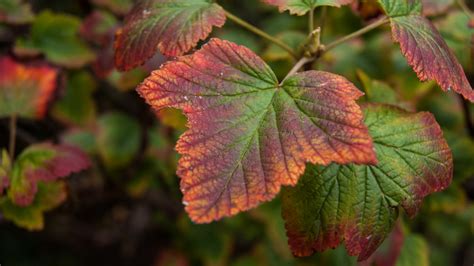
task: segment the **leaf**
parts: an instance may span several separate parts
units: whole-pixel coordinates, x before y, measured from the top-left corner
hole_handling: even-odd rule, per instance
[[[133,0],[92,0],[93,3],[98,6],[104,7],[119,15],[124,15],[128,13],[133,6]]]
[[[0,210],[5,218],[12,221],[18,226],[31,231],[40,230],[44,228],[44,220],[43,213],[51,210],[57,207],[65,200],[67,195],[65,182],[60,181],[46,183],[42,182],[38,183],[38,191],[31,205],[24,207],[18,206],[7,197],[0,199]]]
[[[410,110],[415,109],[410,104],[406,102],[401,100],[399,93],[387,84],[381,81],[371,79],[366,73],[359,69],[357,69],[357,75],[363,86],[365,93],[365,98],[367,102],[374,103],[380,103],[387,104],[399,107],[403,109]]]
[[[107,168],[111,169],[115,169],[126,166],[132,161],[137,154],[140,148],[141,140],[140,125],[135,120],[128,116],[120,113],[108,113],[99,118],[98,123],[98,127],[97,144],[99,153]]]
[[[59,120],[68,124],[83,126],[92,125],[95,121],[96,109],[93,97],[93,93],[97,85],[92,75],[84,71],[74,72],[70,74],[64,94],[55,104],[52,109],[52,115]]]
[[[146,0],[138,3],[128,15],[125,20],[125,26],[121,29],[117,31],[115,45],[115,65],[120,70],[128,70],[142,64],[155,53],[158,48],[164,54],[170,56],[176,56],[181,55],[197,45],[198,41],[207,38],[211,31],[213,26],[221,27],[225,23],[226,17],[223,8],[209,0]]]
[[[10,186],[10,176],[9,178],[11,167],[11,161],[9,155],[6,150],[2,150],[0,164],[0,197],[3,196],[4,191]]]
[[[421,4],[420,0],[379,0],[379,1],[389,17],[391,22],[393,39],[400,44],[401,51],[417,74],[419,79],[423,81],[430,80],[435,80],[441,87],[445,91],[453,90],[462,95],[469,101],[474,102],[474,92],[466,77],[462,67],[432,23],[421,15]]]
[[[25,118],[43,118],[46,112],[47,106],[53,95],[56,86],[56,82],[58,73],[56,69],[46,66],[29,66],[18,63],[7,57],[0,57],[0,90],[0,117],[6,117],[15,114]]]
[[[71,146],[60,146],[47,143],[33,145],[29,147],[21,153],[14,163],[11,173],[11,185],[8,194],[9,197],[14,204],[24,207],[32,204],[38,189],[38,184],[40,181],[47,182],[68,176],[73,173],[81,171],[89,167],[90,163],[88,158],[83,152],[76,148]]]
[[[310,71],[293,75],[280,85],[271,69],[255,54],[247,48],[224,40],[213,39],[193,55],[181,57],[157,70],[138,87],[138,91],[153,108],[157,110],[168,107],[182,109],[187,117],[189,130],[182,135],[176,148],[182,156],[179,162],[178,174],[181,178],[181,189],[184,194],[183,202],[189,215],[193,221],[201,223],[208,222],[246,210],[271,199],[279,192],[281,185],[295,185],[307,162],[322,164],[337,162],[375,163],[371,140],[362,121],[362,114],[355,100],[363,95],[355,86],[341,76],[325,72]]]
[[[0,22],[5,22],[11,24],[26,24],[32,22],[34,19],[34,15],[31,9],[31,5],[29,3],[25,3],[21,0],[2,0],[0,3]]]
[[[339,7],[343,5],[351,4],[354,0],[263,0],[266,4],[273,5],[278,7],[280,12],[283,12],[287,10],[292,14],[298,15],[300,16],[304,15],[311,10],[319,6],[328,6]]]
[[[80,68],[94,60],[95,56],[86,43],[79,38],[80,20],[76,17],[64,14],[56,14],[49,11],[42,11],[36,18],[32,25],[30,34],[28,39],[18,39],[17,44],[38,50],[45,54],[47,59],[51,62],[69,68]]]
[[[392,231],[381,245],[373,254],[370,258],[363,262],[359,262],[358,266],[394,266],[396,263],[401,251],[405,236],[405,234],[402,229],[402,225],[401,222],[397,222],[394,227],[393,231]]]
[[[450,6],[454,5],[454,0],[422,0],[423,8],[423,14],[426,16],[434,16],[442,14],[448,10]]]
[[[432,115],[424,112],[413,114],[394,107],[379,105],[368,105],[364,110],[366,124],[373,139],[375,148],[379,161],[377,165],[360,166],[352,165],[309,166],[296,187],[284,189],[282,196],[282,214],[285,220],[289,244],[294,254],[298,256],[307,256],[314,252],[336,247],[344,240],[349,254],[358,255],[359,261],[367,259],[383,241],[394,225],[401,206],[411,218],[416,214],[425,196],[445,188],[451,183],[453,167],[451,151],[443,137],[442,131]]]
[[[428,245],[423,237],[416,235],[409,235],[405,238],[400,255],[397,261],[396,266],[410,266],[414,265],[421,266],[430,266],[429,259],[429,250]]]

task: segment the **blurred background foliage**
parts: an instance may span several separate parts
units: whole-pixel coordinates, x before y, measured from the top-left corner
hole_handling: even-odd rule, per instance
[[[77,145],[93,158],[93,168],[67,179],[68,199],[62,206],[46,214],[44,231],[28,232],[0,218],[0,265],[44,265],[236,265],[357,265],[355,258],[349,257],[343,247],[306,258],[294,258],[289,251],[278,198],[251,211],[207,225],[194,225],[184,213],[178,179],[175,173],[178,156],[174,150],[175,141],[185,129],[185,119],[179,111],[170,109],[153,114],[134,90],[136,85],[168,58],[157,55],[140,68],[122,74],[113,68],[112,40],[115,31],[133,4],[133,0],[0,0],[0,54],[11,56],[22,62],[45,62],[61,70],[54,101],[49,105],[47,117],[39,121],[20,120],[18,124],[18,150],[46,139]],[[432,112],[442,126],[454,155],[455,175],[452,185],[445,191],[427,197],[420,214],[412,220],[402,216],[398,228],[367,264],[380,264],[376,258],[388,251],[398,237],[402,236],[401,253],[396,265],[474,265],[474,108],[454,93],[443,93],[433,82],[421,83],[392,42],[388,28],[382,28],[336,48],[316,63],[313,68],[329,71],[345,76],[367,94],[362,101],[391,103],[411,110]],[[290,16],[255,0],[221,0],[221,5],[295,48],[306,38],[307,22],[305,17]],[[443,6],[428,13],[461,61],[472,84],[474,80],[474,29],[467,27],[471,19],[452,1],[433,1]],[[354,5],[342,8],[317,9],[316,16],[318,24],[324,24],[322,39],[325,43],[362,27],[377,17],[378,11],[371,6],[370,1],[357,1]],[[281,79],[295,63],[283,50],[262,40],[229,21],[224,27],[213,32],[213,36],[229,40],[247,46],[265,59]],[[8,147],[8,118],[0,121],[0,147]],[[327,12],[326,20],[321,20],[322,12]]]

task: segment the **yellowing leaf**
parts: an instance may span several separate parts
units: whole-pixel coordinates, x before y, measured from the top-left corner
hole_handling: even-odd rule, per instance
[[[184,194],[183,202],[190,217],[196,222],[208,222],[246,210],[271,199],[279,192],[281,185],[295,185],[299,177],[304,171],[306,162],[328,165],[332,162],[347,163],[375,163],[372,142],[362,121],[362,113],[355,100],[363,95],[354,85],[341,76],[325,72],[311,71],[296,74],[289,77],[280,85],[270,67],[248,48],[218,39],[213,39],[193,55],[181,57],[157,70],[138,87],[138,91],[152,107],[158,110],[166,107],[181,108],[187,117],[189,130],[179,139],[176,149],[182,156],[179,162],[178,174],[181,178],[181,189]]]
[[[46,66],[28,66],[18,63],[7,57],[1,57],[0,62],[0,117],[5,117],[14,114],[27,118],[43,118],[46,112],[48,102],[50,101],[56,87],[57,73],[56,69]]]
[[[432,115],[428,113],[413,114],[394,107],[379,105],[370,105],[365,108],[365,122],[373,139],[375,148],[379,161],[377,165],[364,166],[350,165],[310,166],[295,188],[286,188],[283,192],[282,214],[286,222],[286,226],[290,247],[296,256],[304,256],[338,246],[343,240],[350,255],[358,255],[360,261],[367,259],[384,240],[393,227],[401,207],[411,218],[416,214],[424,197],[432,193],[446,188],[451,182],[453,171],[452,155],[439,126]]]
[[[115,64],[118,69],[123,70],[128,70],[142,64],[148,59],[153,56],[158,48],[165,55],[172,56],[181,55],[197,45],[198,41],[206,38],[210,33],[214,25],[220,27],[225,23],[226,17],[223,9],[211,0],[146,0],[138,3],[127,16],[125,22],[125,26],[117,32],[115,44]]]
[[[11,172],[11,183],[8,195],[11,201],[15,204],[19,206],[25,207],[31,204],[34,200],[38,190],[38,183],[52,181],[62,177],[66,177],[75,172],[83,170],[89,167],[90,163],[86,155],[78,149],[70,146],[63,146],[53,145],[49,143],[43,143],[30,146],[20,154],[13,165]]]
[[[18,226],[31,231],[41,230],[44,226],[44,220],[43,213],[52,210],[61,204],[66,198],[67,194],[65,182],[60,181],[44,183],[42,182],[38,184],[38,190],[32,203],[28,206],[22,207],[17,205],[7,197],[0,199],[0,211],[5,218],[5,219],[10,220]]]

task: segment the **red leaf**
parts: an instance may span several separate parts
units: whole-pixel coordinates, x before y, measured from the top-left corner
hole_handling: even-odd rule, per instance
[[[463,95],[468,101],[474,102],[474,92],[466,77],[462,67],[448,47],[446,43],[431,22],[427,19],[421,16],[415,15],[392,18],[392,32],[394,40],[400,43],[402,52],[421,80],[436,80],[443,90],[448,91],[452,89],[456,92]]]
[[[325,165],[334,162],[375,163],[375,158],[371,139],[362,121],[362,113],[355,100],[363,94],[351,83],[341,76],[325,72],[309,71],[291,76],[280,86],[271,68],[249,49],[227,41],[213,39],[193,55],[180,57],[176,61],[167,63],[159,70],[155,71],[138,87],[138,91],[154,109],[170,107],[182,109],[187,117],[189,130],[184,133],[177,145],[177,151],[182,155],[178,169],[187,212],[195,222],[208,222],[246,210],[271,199],[279,192],[281,185],[295,185],[299,177],[304,171],[306,161]]]
[[[115,45],[115,64],[118,69],[123,70],[128,70],[142,64],[149,58],[153,56],[158,48],[162,53],[169,56],[176,56],[181,55],[197,45],[198,41],[207,38],[211,31],[213,26],[220,27],[224,25],[226,18],[224,11],[220,6],[207,0],[146,0],[138,3],[127,16],[125,22],[125,26],[121,29],[117,31]]]
[[[56,82],[58,73],[56,69],[46,66],[27,66],[14,61],[8,57],[1,57],[0,62],[0,117],[8,116],[14,113],[21,116],[31,118],[43,118],[46,112],[47,105],[51,98],[56,87]]]

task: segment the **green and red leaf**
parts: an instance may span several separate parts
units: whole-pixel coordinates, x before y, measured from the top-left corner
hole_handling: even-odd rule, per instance
[[[364,110],[366,124],[373,139],[375,148],[379,161],[377,165],[358,166],[352,165],[309,166],[296,187],[283,190],[283,216],[286,221],[287,234],[289,238],[289,245],[296,256],[307,256],[316,251],[321,251],[335,247],[344,241],[349,254],[359,256],[359,260],[366,260],[383,241],[393,227],[401,206],[411,218],[416,214],[425,196],[446,188],[451,182],[453,171],[452,154],[440,128],[431,114],[427,113],[412,114],[395,107],[379,105],[369,105]]]
[[[445,91],[453,90],[462,95],[469,101],[474,102],[474,92],[466,76],[462,67],[437,30],[432,23],[421,15],[422,6],[420,0],[378,0],[390,18],[392,29],[392,35],[395,41],[400,43],[401,51],[417,74],[420,80],[424,81],[429,80],[435,80],[441,87]]]
[[[138,91],[152,107],[158,110],[167,107],[182,109],[187,117],[189,130],[178,141],[177,150],[182,156],[179,162],[178,174],[181,178],[181,189],[184,194],[183,202],[190,217],[196,222],[208,222],[246,210],[271,199],[279,192],[281,185],[295,185],[304,171],[306,162],[326,165],[332,162],[345,163],[351,162],[364,164],[376,162],[371,139],[362,121],[362,113],[355,100],[364,94],[343,77],[326,72],[310,71],[291,75],[280,85],[269,66],[248,48],[218,39],[213,39],[193,55],[181,57],[157,70],[138,87]]]
[[[300,15],[301,16],[305,14],[311,10],[319,6],[328,6],[339,7],[345,5],[351,4],[354,0],[263,0],[266,4],[273,5],[278,7],[280,12],[283,12],[287,10],[292,14]]]
[[[124,27],[117,31],[115,45],[115,64],[118,69],[123,70],[128,70],[142,64],[148,59],[154,55],[157,49],[166,56],[177,56],[185,53],[197,45],[198,41],[205,39],[211,32],[213,26],[220,27],[224,25],[226,18],[224,10],[217,4],[209,0],[146,0],[138,3],[126,17]]]
[[[38,144],[33,145],[24,150],[16,160],[12,168],[11,175],[11,181],[10,188],[8,193],[9,197],[14,204],[24,207],[30,205],[33,201],[38,190],[38,183],[43,182],[49,182],[61,178],[66,177],[73,173],[81,171],[89,167],[90,162],[86,154],[74,147],[62,145],[53,145],[49,143]]]
[[[38,184],[38,190],[32,202],[29,206],[24,206],[24,207],[16,205],[12,200],[6,197],[0,199],[0,212],[4,218],[13,222],[18,226],[31,231],[41,230],[44,226],[44,220],[43,213],[51,210],[55,208],[65,201],[67,195],[66,184],[62,181],[55,181],[46,183],[42,182]]]
[[[56,69],[46,66],[29,66],[16,62],[8,57],[1,57],[0,62],[0,117],[5,117],[14,114],[27,118],[42,118],[45,114],[47,109],[47,105],[51,99],[55,90],[58,73]]]

